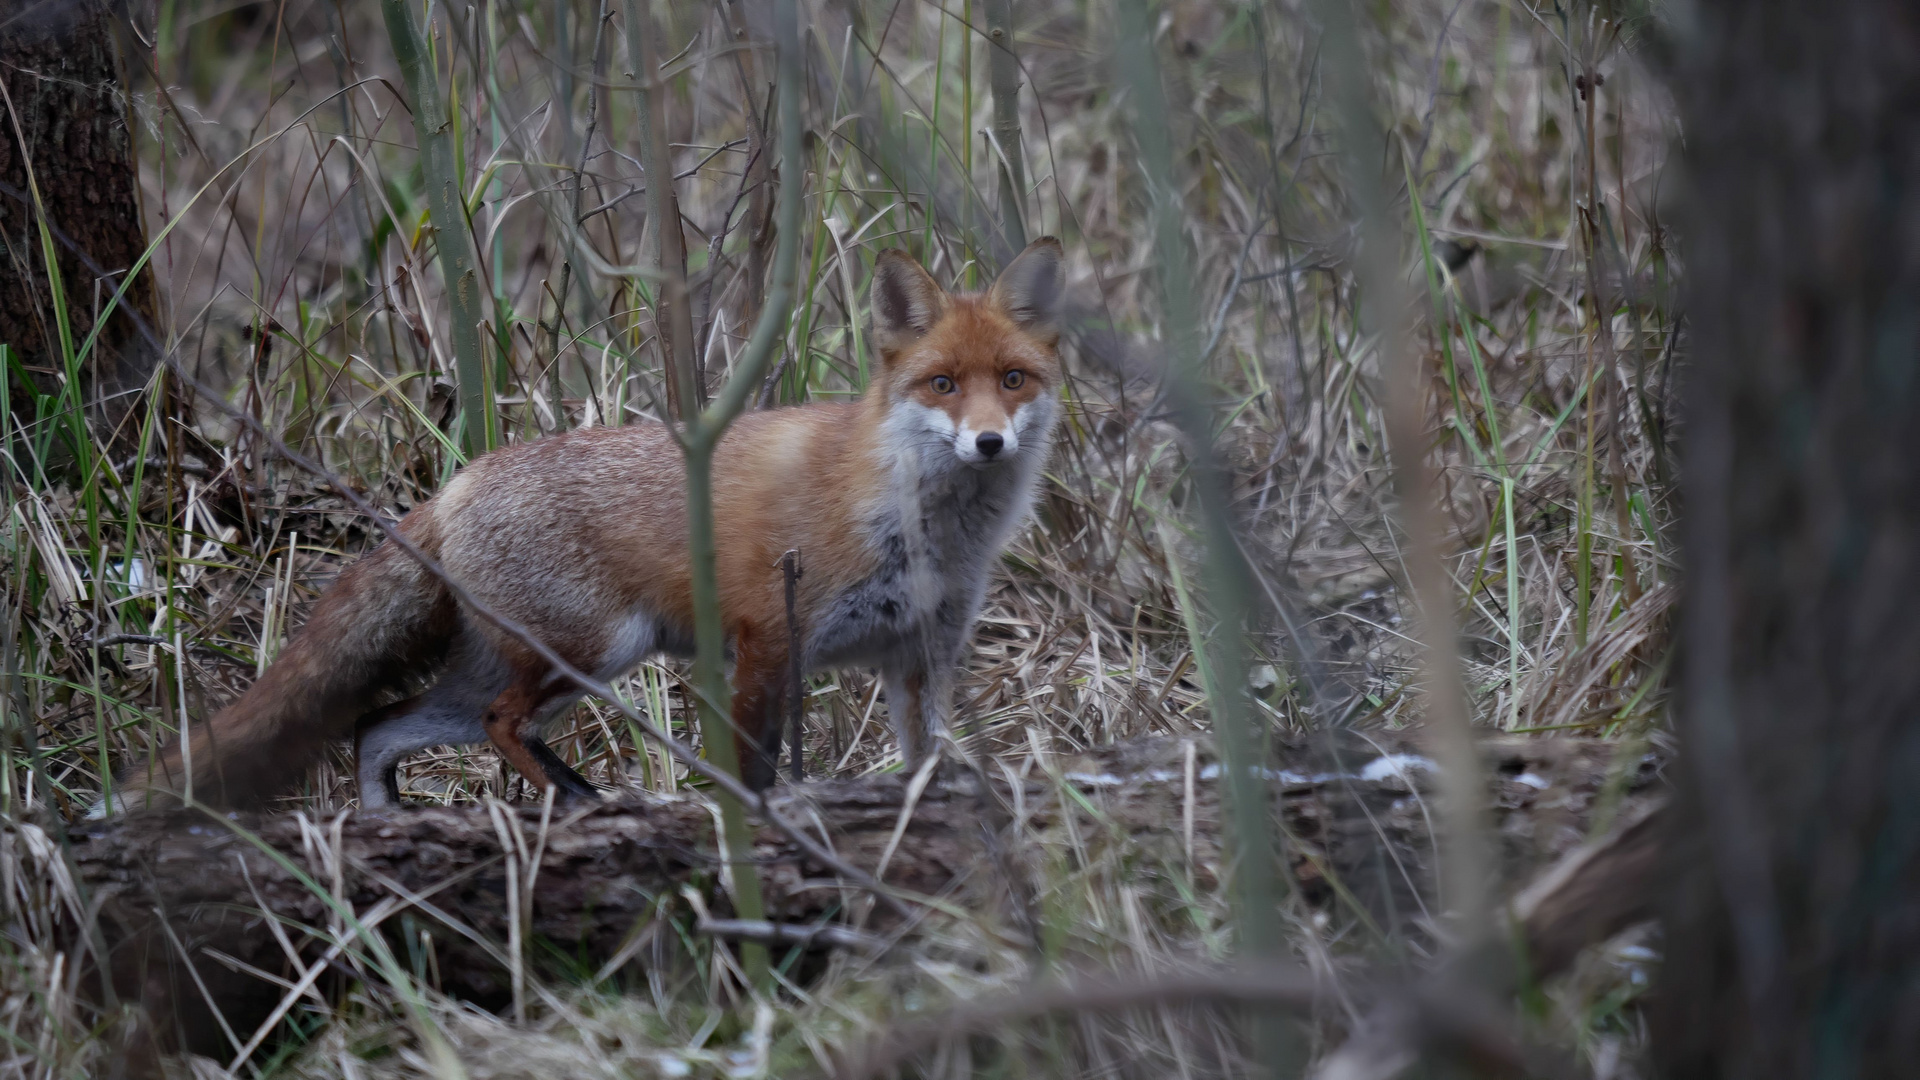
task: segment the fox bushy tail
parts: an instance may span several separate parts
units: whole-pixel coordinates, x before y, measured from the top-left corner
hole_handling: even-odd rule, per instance
[[[427,670],[443,652],[455,624],[456,607],[444,584],[393,543],[384,544],[346,569],[318,601],[308,620],[266,671],[242,696],[205,722],[188,724],[188,739],[174,741],[147,762],[134,766],[115,786],[111,810],[175,803],[188,794],[194,802],[222,807],[251,806],[291,788],[320,757],[329,741],[350,736],[357,718],[377,705],[381,695]],[[415,541],[431,540],[431,523],[414,520],[432,512],[424,506],[406,522]],[[434,556],[437,544],[421,543]]]

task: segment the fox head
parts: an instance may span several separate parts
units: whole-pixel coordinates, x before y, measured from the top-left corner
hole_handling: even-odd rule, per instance
[[[1063,376],[1056,348],[1059,335],[1056,323],[1062,287],[1062,244],[1051,236],[1030,243],[983,295],[948,295],[912,257],[899,249],[882,252],[876,260],[871,291],[872,341],[881,359],[874,390],[884,395],[890,419],[924,449],[944,444],[961,464],[984,468],[1045,453],[1058,409],[1057,394]]]

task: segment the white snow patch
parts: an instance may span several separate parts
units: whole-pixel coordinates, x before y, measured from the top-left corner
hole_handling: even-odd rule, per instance
[[[1413,770],[1437,771],[1437,766],[1432,760],[1420,755],[1406,754],[1387,754],[1370,762],[1361,770],[1360,779],[1377,782],[1392,776],[1410,777]]]

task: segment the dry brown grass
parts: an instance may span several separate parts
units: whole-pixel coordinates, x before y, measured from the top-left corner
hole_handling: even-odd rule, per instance
[[[1413,177],[1429,242],[1482,246],[1455,276],[1408,264],[1428,306],[1420,331],[1472,707],[1487,728],[1593,732],[1637,747],[1661,736],[1673,571],[1671,434],[1675,322],[1661,216],[1671,108],[1596,12],[1421,0],[1366,28],[1396,153]],[[373,5],[162,2],[135,10],[156,51],[139,59],[134,101],[167,340],[189,369],[397,515],[427,497],[458,463],[438,425],[450,400],[445,308],[390,52]],[[1163,9],[1161,32],[1220,431],[1266,611],[1256,700],[1279,729],[1416,725],[1373,349],[1356,331],[1352,223],[1329,146],[1312,26],[1294,0],[1252,8],[1186,0]],[[112,1024],[77,1004],[73,956],[55,952],[48,913],[77,902],[48,838],[100,790],[101,769],[135,760],[251,679],[338,566],[377,536],[340,499],[248,440],[204,401],[150,427],[142,478],[123,461],[77,485],[39,470],[30,408],[12,445],[7,572],[13,738],[5,750],[3,1072],[30,1077],[89,1073]],[[1113,24],[1105,5],[1019,4],[1031,232],[1067,237],[1078,328],[1068,343],[1070,421],[1037,517],[1005,558],[962,681],[961,742],[1013,768],[1144,734],[1192,734],[1208,726],[1191,643],[1212,631],[1173,586],[1170,560],[1190,560],[1182,450],[1159,411],[1156,299],[1126,104],[1106,66]],[[1227,951],[1225,900],[1111,838],[1053,838],[1046,906],[1061,936],[1028,953],[963,919],[887,962],[848,960],[772,1002],[743,1002],[709,947],[692,947],[620,996],[555,978],[525,1025],[435,999],[427,1006],[473,1075],[787,1075],[827,1061],[895,1016],[1023,986],[1040,968],[1070,964],[1149,970]],[[843,397],[859,387],[858,312],[873,251],[907,245],[944,281],[977,282],[996,260],[974,207],[994,205],[985,47],[963,27],[967,6],[808,4],[810,140],[803,297],[780,399]],[[547,212],[573,198],[554,90],[553,2],[491,4],[440,41],[442,69],[454,71],[470,176],[480,248],[501,324],[499,412],[510,438],[652,415],[659,379],[640,280],[580,267],[552,349],[564,236]],[[711,268],[705,251],[740,190],[743,91],[720,5],[660,4],[671,81],[671,124],[698,295],[715,324],[708,356],[721,369],[745,333],[739,235]],[[1003,1060],[992,1042],[957,1040],[924,1064],[929,1077],[1002,1069],[1028,1052],[1041,1075],[1214,1075],[1239,1069],[1238,1027],[1205,1010],[1060,1022]],[[612,265],[641,261],[644,220],[619,18],[606,23],[610,89],[592,92],[590,0],[577,0],[575,131],[595,123],[582,177],[583,237]],[[429,1075],[391,989],[374,977],[351,993],[294,1011],[282,1076]],[[853,670],[813,681],[806,752],[813,775],[854,775],[898,766],[871,675]],[[1637,1044],[1632,964],[1607,963],[1538,1006],[1543,1028],[1615,1077]],[[594,780],[678,791],[687,779],[606,708],[587,704],[553,745]],[[489,750],[423,754],[405,770],[412,797],[461,801],[523,794]],[[690,735],[682,667],[651,663],[624,684],[639,707]],[[1345,930],[1295,906],[1290,938],[1316,963],[1347,949]],[[285,805],[315,811],[350,805],[350,772],[335,760]],[[1604,74],[1591,132],[1571,79],[1587,61]]]

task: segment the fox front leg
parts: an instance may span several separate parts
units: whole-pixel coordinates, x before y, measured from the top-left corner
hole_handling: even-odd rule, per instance
[[[904,768],[915,771],[938,751],[940,736],[948,730],[957,678],[981,599],[979,587],[947,594],[938,604],[917,645],[901,651],[881,672],[889,709],[899,741]]]
[[[395,769],[402,759],[426,748],[443,745],[465,745],[487,741],[481,718],[490,701],[504,688],[504,680],[483,666],[470,664],[444,677],[424,693],[363,715],[356,728],[356,779],[362,809],[379,809],[402,804]]]
[[[929,664],[915,658],[883,666],[881,673],[889,710],[899,744],[904,768],[908,772],[916,771],[937,752],[940,733],[945,730],[952,689],[952,666],[948,664]]]
[[[760,792],[774,786],[784,721],[782,705],[786,702],[790,672],[785,628],[759,628],[748,626],[735,631],[734,691],[732,718],[740,778],[749,789]]]

